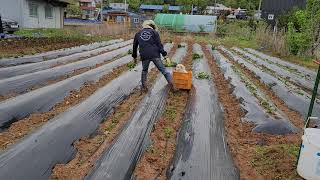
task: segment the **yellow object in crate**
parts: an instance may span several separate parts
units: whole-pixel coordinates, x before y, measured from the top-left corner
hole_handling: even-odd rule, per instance
[[[175,85],[176,88],[179,89],[190,90],[192,87],[192,71],[187,71],[187,73],[183,72],[179,72],[175,70],[173,70],[173,81]]]

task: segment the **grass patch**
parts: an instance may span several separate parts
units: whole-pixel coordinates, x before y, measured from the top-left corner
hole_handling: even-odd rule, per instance
[[[299,146],[294,144],[279,144],[281,145],[259,146],[256,147],[255,152],[251,161],[251,166],[255,169],[261,174],[264,175],[267,171],[267,176],[273,176],[269,179],[289,179],[287,180],[294,179],[301,179],[296,172],[296,161],[299,150]]]
[[[111,131],[112,129],[116,127],[116,126],[119,122],[119,121],[125,114],[125,112],[117,112],[111,120],[112,123],[108,125],[110,126],[107,127],[107,131]]]
[[[149,153],[154,154],[152,155],[159,154],[160,150],[153,145],[150,145],[147,149],[146,151]]]
[[[209,79],[210,77],[210,75],[206,72],[200,72],[196,74],[196,78],[199,79]]]
[[[111,38],[107,36],[95,36],[86,34],[80,31],[68,29],[56,29],[50,28],[46,29],[41,28],[37,29],[21,29],[14,34],[22,36],[29,38],[44,38],[42,37],[51,38],[62,38],[60,37],[71,39],[75,39],[88,40],[93,42],[98,41],[103,41],[110,40]]]
[[[174,121],[177,115],[177,111],[175,107],[169,106],[165,109],[165,117],[171,120],[172,121]]]
[[[170,127],[166,127],[165,129],[164,127],[164,131],[163,129],[166,138],[168,139],[172,137],[173,131],[174,130]]]

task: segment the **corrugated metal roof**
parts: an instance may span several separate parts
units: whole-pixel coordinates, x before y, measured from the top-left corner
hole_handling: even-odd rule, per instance
[[[146,5],[142,4],[140,7],[140,9],[149,10],[162,10],[163,9],[163,5]]]
[[[180,11],[181,7],[179,6],[169,6],[169,10],[172,11]]]
[[[140,9],[145,10],[163,10],[163,7],[165,6],[161,5],[150,5],[142,4],[140,7]],[[180,11],[181,7],[179,6],[169,6],[169,11]]]
[[[83,2],[90,3],[94,0],[79,0],[79,2]]]

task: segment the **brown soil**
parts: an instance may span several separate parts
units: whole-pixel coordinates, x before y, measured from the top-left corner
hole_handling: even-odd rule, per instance
[[[126,64],[114,69],[111,73],[110,73],[102,77],[97,83],[93,84],[86,84],[78,91],[72,91],[69,96],[65,98],[62,102],[59,103],[53,108],[50,111],[42,113],[35,113],[30,115],[30,116],[12,124],[8,129],[0,134],[0,149],[5,149],[10,145],[16,143],[20,139],[28,134],[59,114],[63,112],[67,109],[77,104],[91,95],[97,90],[105,85],[109,82],[118,77],[123,72],[129,70]]]
[[[137,180],[144,179],[154,179],[156,178],[160,180],[166,179],[166,171],[169,166],[174,154],[176,145],[176,139],[177,133],[180,129],[183,118],[186,105],[189,94],[187,91],[181,91],[174,93],[170,91],[165,110],[161,117],[154,126],[154,129],[150,137],[152,141],[152,144],[147,150],[142,157],[137,165],[134,173]]]
[[[81,74],[93,69],[97,68],[106,64],[108,64],[124,56],[120,55],[118,56],[117,56],[111,60],[107,61],[104,62],[91,67],[87,67],[78,69],[74,71],[70,74],[66,75],[63,75],[59,77],[54,80],[50,80],[44,83],[39,84],[31,87],[29,88],[25,91],[21,93],[10,93],[6,95],[0,95],[0,102],[17,96],[34,90],[56,83],[60,81],[62,81],[68,78]]]
[[[114,112],[111,116],[107,118],[105,122],[101,124],[98,131],[98,135],[91,138],[84,138],[76,142],[75,145],[77,152],[76,157],[67,164],[60,164],[56,165],[50,178],[51,179],[81,179],[88,174],[93,166],[93,164],[109,146],[117,136],[127,122],[138,105],[144,96],[141,92],[137,89],[124,101],[119,106],[115,108]],[[155,82],[156,78],[159,73],[156,69],[152,69],[148,76],[148,88]],[[175,45],[171,50],[168,56],[172,57],[175,52],[177,46]]]
[[[298,178],[295,172],[295,157],[287,153],[281,153],[282,159],[278,154],[279,150],[273,147],[286,146],[292,144],[298,145],[301,134],[293,134],[285,136],[277,136],[265,134],[260,134],[251,132],[254,125],[246,122],[242,122],[241,118],[245,115],[241,108],[240,103],[234,95],[233,96],[227,80],[225,80],[222,73],[207,49],[203,46],[204,52],[208,58],[216,88],[218,90],[219,100],[222,104],[224,108],[225,124],[229,149],[230,149],[237,167],[239,167],[241,179],[251,180],[264,179],[279,179],[280,176],[283,179],[289,179],[293,173],[295,178]],[[264,91],[269,95],[278,108],[285,112],[293,123],[298,127],[300,127],[302,120],[298,114],[289,109],[269,90],[256,79],[254,77],[253,81]],[[260,148],[266,150],[265,156],[269,157],[271,156],[277,159],[275,166],[269,166],[273,168],[265,168],[264,160],[258,153]],[[253,76],[249,76],[251,80]]]
[[[137,165],[134,174],[137,180],[144,179],[166,179],[166,173],[167,169],[170,165],[176,148],[176,137],[182,123],[186,105],[189,96],[189,92],[185,91],[181,91],[174,93],[170,91],[169,96],[166,102],[166,107],[164,112],[158,121],[154,124],[154,129],[150,136],[152,144],[143,155]],[[186,69],[190,70],[190,66],[192,66],[192,58],[191,54],[192,42],[189,42],[186,57],[182,62],[186,67]]]
[[[32,38],[14,39],[0,40],[0,58],[3,57],[16,57],[25,55],[29,55],[38,53],[50,51],[60,49],[73,47],[91,43],[93,42],[89,40],[79,39],[62,38],[55,37],[57,38]]]
[[[51,175],[50,179],[81,179],[89,173],[94,163],[109,146],[117,136],[127,122],[131,115],[134,111],[144,96],[145,95],[141,93],[140,89],[136,89],[130,96],[117,107],[115,109],[112,115],[107,118],[99,127],[98,131],[98,135],[91,138],[84,138],[76,142],[75,145],[77,152],[76,157],[67,164],[57,164],[53,170],[53,174]],[[148,74],[148,82],[149,86],[154,82],[159,71],[153,70]]]

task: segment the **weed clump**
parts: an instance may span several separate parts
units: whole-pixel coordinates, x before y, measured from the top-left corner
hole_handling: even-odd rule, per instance
[[[192,59],[194,60],[198,59],[203,58],[203,55],[197,54],[199,53],[195,53],[193,54],[192,55]]]
[[[173,132],[173,129],[169,127],[165,127],[167,128],[164,128],[164,133],[166,138],[168,139],[172,136]]]
[[[127,64],[127,66],[130,70],[135,68],[137,64],[135,62],[131,61],[131,62]]]
[[[197,72],[196,78],[199,79],[209,79],[210,77],[210,75],[206,72],[199,72],[198,74]]]
[[[131,54],[133,54],[133,50],[131,49],[129,49],[128,52],[129,56]]]

